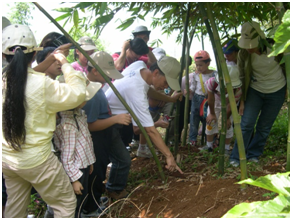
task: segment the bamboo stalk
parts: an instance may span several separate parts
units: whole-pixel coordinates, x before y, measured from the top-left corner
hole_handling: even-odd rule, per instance
[[[219,63],[222,69],[222,70],[226,84],[227,91],[229,99],[229,101],[234,121],[234,127],[238,145],[240,162],[241,174],[241,178],[242,180],[247,178],[246,162],[246,158],[244,145],[243,140],[240,124],[240,117],[238,113],[234,95],[232,86],[231,82],[226,63],[224,58],[223,53],[219,39],[219,36],[213,16],[211,14],[210,19],[210,21],[213,31],[214,38],[218,39],[214,49],[215,50],[217,50],[218,55],[219,59]],[[211,13],[211,7],[210,3],[206,3],[207,5],[208,10]],[[203,3],[198,3],[201,4]]]
[[[184,64],[185,60],[184,61],[185,55],[186,46],[187,38],[187,33],[189,21],[189,16],[191,7],[190,6],[190,2],[188,2],[187,5],[187,12],[185,16],[184,30],[183,47],[182,52],[182,56],[181,71],[179,77],[179,83],[181,87],[181,84],[182,76],[184,68]],[[176,113],[174,131],[175,142],[174,151],[174,155],[177,155],[178,151],[179,139],[178,135],[179,123],[180,107],[180,103],[179,99],[176,103]]]
[[[112,89],[116,95],[125,107],[137,124],[146,139],[147,143],[155,161],[157,165],[159,173],[161,177],[162,181],[165,181],[165,176],[163,171],[159,160],[156,154],[153,146],[147,133],[137,117],[125,101],[107,76],[103,71],[79,45],[79,44],[75,42],[67,32],[42,8],[38,3],[34,2],[32,3],[36,5],[36,6],[45,16],[51,20],[51,22],[55,24],[60,30],[70,41],[87,59],[89,61],[93,64],[94,68],[96,68],[102,76]]]
[[[226,131],[227,116],[226,111],[225,87],[223,77],[222,69],[222,65],[221,65],[217,50],[215,50],[216,44],[220,43],[219,44],[220,49],[221,47],[219,36],[214,36],[211,28],[206,16],[205,16],[205,22],[212,44],[215,56],[218,72],[220,88],[221,109],[222,121],[222,125],[220,133],[219,153],[218,166],[218,174],[223,176],[224,172],[224,153],[225,149]],[[210,16],[209,17],[210,22],[213,17],[212,18],[211,10],[209,7],[207,11],[207,16]],[[203,6],[202,8],[203,10],[205,15],[206,15],[206,12]]]
[[[286,72],[287,90],[287,95],[288,113],[288,129],[287,146],[287,156],[286,171],[290,171],[290,48],[289,48],[285,51],[284,55],[285,65]]]

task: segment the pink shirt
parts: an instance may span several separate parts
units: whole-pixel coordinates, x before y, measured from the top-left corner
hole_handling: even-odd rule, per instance
[[[87,68],[87,66],[85,67],[83,67],[76,61],[71,64],[73,68],[77,71],[85,72],[87,76],[88,73]]]
[[[90,133],[88,129],[87,118],[85,114],[84,110],[78,109],[70,111],[65,111],[58,113],[61,117],[60,122],[57,126],[54,135],[54,139],[55,147],[61,151],[61,161],[63,165],[64,169],[69,177],[71,182],[78,180],[83,175],[80,169],[83,169],[94,163],[96,160],[93,148],[93,144]]]

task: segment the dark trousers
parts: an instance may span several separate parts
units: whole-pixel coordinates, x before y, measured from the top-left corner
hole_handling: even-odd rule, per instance
[[[79,180],[78,180],[82,185],[83,186],[82,195],[76,195],[77,203],[75,214],[75,218],[79,218],[82,216],[80,216],[82,209],[81,205],[83,200],[84,200],[88,192],[89,173],[90,167],[89,165],[88,167],[84,169],[80,169],[80,170],[83,174]],[[79,216],[78,214],[79,212]]]
[[[121,138],[124,144],[124,146],[129,146],[129,143],[133,142],[132,141],[133,136],[134,134],[133,129],[133,125],[132,123],[127,126],[125,125],[124,124],[122,129],[119,129],[120,135]],[[136,139],[134,140],[140,140],[138,139],[140,138]]]
[[[98,207],[95,201],[99,202],[101,196],[104,190],[104,186],[103,182],[106,178],[107,165],[112,162],[110,173],[106,186],[109,191],[118,191],[123,190],[126,186],[131,163],[131,159],[129,153],[125,147],[121,139],[118,128],[119,125],[115,125],[101,131],[91,132],[96,160],[94,167],[93,173],[89,177],[89,193],[87,202],[84,209],[89,212],[95,211]],[[92,192],[94,196],[93,199]]]

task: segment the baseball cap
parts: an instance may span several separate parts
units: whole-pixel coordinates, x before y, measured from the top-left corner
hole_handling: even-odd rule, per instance
[[[79,43],[81,48],[86,51],[92,50],[96,50],[98,48],[95,45],[95,44],[91,38],[87,36],[83,36],[85,37],[81,37],[78,42]]]
[[[136,35],[140,33],[144,33],[149,35],[151,31],[148,30],[146,26],[137,26],[133,32],[131,33],[134,35]]]
[[[93,97],[102,86],[102,84],[98,82],[93,82],[88,80],[87,76],[82,71],[82,75],[86,78],[86,96],[85,101],[88,101],[93,98]],[[58,81],[61,83],[65,83],[65,79],[63,74],[62,77],[61,75],[58,79]]]
[[[241,38],[239,39],[238,46],[244,49],[250,49],[258,47],[259,42],[260,38],[264,39],[266,38],[264,33],[260,28],[260,24],[256,22],[252,21],[253,22],[247,22],[242,25],[241,34]]]
[[[230,54],[234,52],[234,51],[238,52],[239,51],[239,47],[237,46],[238,42],[236,39],[232,39],[228,41],[227,44],[225,44],[222,48],[224,54]]]
[[[10,25],[6,27],[6,28],[2,30],[2,53],[6,54],[7,55],[14,55],[16,51],[9,51],[9,49],[15,46],[22,46],[27,48],[28,49],[22,51],[25,53],[29,53],[35,51],[40,51],[44,48],[40,47],[37,47],[37,44],[33,33],[29,27],[25,25],[16,24],[14,25]]]
[[[194,56],[194,61],[201,61],[210,59],[210,56],[208,52],[203,50],[201,50],[197,52],[196,53]]]
[[[123,77],[123,75],[115,68],[114,61],[111,55],[103,51],[97,51],[90,56],[101,69],[111,78],[115,79],[119,79]],[[88,66],[94,67],[91,62],[88,62]]]
[[[2,30],[6,27],[10,25],[11,25],[11,23],[6,17],[2,16]]]
[[[166,56],[166,53],[164,49],[157,47],[159,48],[154,48],[152,51],[152,52],[157,60],[158,60],[162,57]]]
[[[180,64],[175,58],[167,56],[163,56],[158,62],[157,60],[157,64],[159,68],[165,75],[165,77],[169,86],[171,87],[171,89],[179,91],[181,89],[179,84],[178,77],[181,70],[181,68]]]
[[[237,88],[241,87],[242,83],[239,77],[239,70],[237,66],[235,65],[227,65],[228,70],[231,82],[233,88]],[[215,76],[215,80],[218,84],[219,82],[219,76],[218,72]],[[226,85],[225,80],[224,81],[224,85]]]

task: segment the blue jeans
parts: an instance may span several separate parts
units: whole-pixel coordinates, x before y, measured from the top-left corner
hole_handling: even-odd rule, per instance
[[[285,97],[286,90],[286,86],[276,92],[267,94],[262,93],[255,90],[249,87],[246,100],[244,106],[244,111],[243,115],[241,119],[241,126],[242,132],[246,155],[246,159],[257,158],[262,155],[264,150],[264,146],[273,124],[283,104]],[[235,141],[234,147],[230,156],[230,160],[239,161],[239,153],[238,148],[237,141]],[[258,117],[255,135],[250,142],[256,121]]]
[[[190,122],[189,141],[196,141],[197,139],[199,125],[200,121],[202,122],[203,126],[203,131],[205,130],[206,124],[206,119],[202,119],[204,118],[200,116],[200,106],[205,97],[205,96],[194,94],[193,99],[192,97],[191,111]]]

